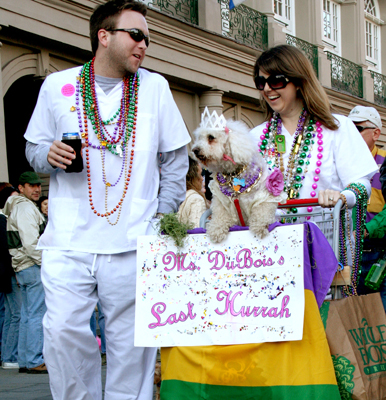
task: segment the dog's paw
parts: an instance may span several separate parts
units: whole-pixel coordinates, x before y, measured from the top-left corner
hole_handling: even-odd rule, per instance
[[[212,243],[219,243],[225,240],[230,230],[226,227],[220,226],[222,227],[215,226],[214,224],[208,223],[207,233]]]
[[[257,237],[261,239],[269,235],[268,226],[264,225],[258,225],[256,226],[250,227],[250,229]]]

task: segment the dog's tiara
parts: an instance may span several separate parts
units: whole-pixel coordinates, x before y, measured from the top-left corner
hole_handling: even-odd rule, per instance
[[[222,113],[219,117],[215,109],[211,115],[207,106],[206,106],[203,113],[201,115],[201,122],[200,127],[205,129],[208,130],[219,130],[221,131],[226,130],[226,120]]]

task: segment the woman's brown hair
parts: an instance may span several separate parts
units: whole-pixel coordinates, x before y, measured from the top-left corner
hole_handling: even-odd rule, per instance
[[[287,45],[279,45],[268,50],[262,53],[255,63],[254,72],[254,81],[259,75],[259,70],[269,75],[281,73],[285,75],[295,86],[299,88],[298,92],[309,114],[313,116],[329,129],[334,130],[339,129],[336,121],[331,112],[331,106],[327,95],[318,80],[311,64],[304,54],[300,50],[293,46]],[[267,121],[272,117],[273,111],[266,101],[262,99],[261,103],[266,115]]]
[[[189,156],[189,167],[188,172],[186,176],[186,186],[187,190],[193,190],[197,192],[199,194],[206,200],[204,195],[201,191],[201,181],[199,173],[199,168],[198,162]]]

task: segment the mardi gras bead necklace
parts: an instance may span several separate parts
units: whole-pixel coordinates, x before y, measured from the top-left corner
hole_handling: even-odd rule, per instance
[[[85,139],[86,147],[86,156],[87,174],[89,194],[89,201],[92,211],[98,216],[106,218],[110,225],[117,225],[121,214],[122,206],[130,181],[134,157],[139,81],[138,73],[130,77],[123,78],[121,105],[118,111],[118,118],[113,133],[110,135],[105,127],[106,123],[101,118],[96,94],[95,90],[94,59],[84,65],[78,78],[76,100],[78,115],[78,119],[81,135]],[[90,148],[98,149],[101,155],[102,169],[102,178],[105,188],[105,212],[101,213],[96,210],[93,202],[91,178],[90,157]],[[118,155],[122,158],[122,166],[118,177],[114,183],[110,183],[107,179],[106,173],[105,156],[106,149],[113,154]],[[111,208],[108,207],[108,194],[109,188],[115,187],[124,176],[123,191],[122,196],[115,207]],[[95,135],[99,141],[98,145],[93,144],[90,139],[88,132],[88,121],[90,120]],[[81,116],[79,95],[82,95],[83,111],[83,125]],[[115,222],[111,222],[109,217],[117,211],[117,217]],[[129,152],[129,143],[131,137],[131,149]],[[108,121],[114,120],[116,113]]]
[[[361,271],[361,263],[363,252],[363,238],[366,216],[366,212],[368,196],[365,186],[361,184],[352,183],[345,189],[353,192],[356,198],[356,205],[355,209],[356,211],[354,228],[355,230],[355,245],[354,249],[352,248],[349,227],[348,230],[348,236],[346,233],[346,222],[349,222],[349,216],[347,206],[347,201],[345,202],[346,206],[346,211],[342,207],[340,218],[339,237],[340,235],[340,253],[339,260],[342,265],[348,265],[346,245],[347,236],[349,237],[350,245],[352,256],[351,285],[345,286],[342,289],[342,293],[345,297],[353,295],[357,295],[357,287],[359,278]]]
[[[297,198],[303,185],[302,183],[309,168],[311,161],[313,146],[317,138],[318,151],[311,192],[310,196],[315,197],[321,170],[323,154],[323,133],[322,124],[311,117],[306,125],[307,110],[303,109],[300,115],[290,151],[287,167],[284,175],[285,189],[290,199]],[[282,121],[279,114],[274,112],[271,120],[267,122],[266,127],[260,137],[261,141],[259,144],[260,148],[260,152],[266,160],[270,169],[279,168],[284,173],[284,165],[283,156],[286,152],[285,137],[282,133]],[[296,213],[298,209],[294,208],[289,211]],[[312,212],[313,208],[308,206],[307,211]]]
[[[235,197],[240,194],[247,193],[258,183],[262,173],[261,169],[255,163],[251,163],[247,170],[245,165],[240,170],[234,171],[236,172],[230,174],[226,174],[218,173],[216,176],[221,192],[225,195],[229,197]]]

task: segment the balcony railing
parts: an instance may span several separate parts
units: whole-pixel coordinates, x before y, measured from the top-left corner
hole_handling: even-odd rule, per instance
[[[140,0],[145,3],[150,7],[160,11],[173,17],[175,17],[196,25],[198,25],[198,0]]]
[[[218,0],[221,6],[222,30],[222,35],[226,37],[234,38],[235,40],[245,44],[262,50],[266,50],[268,46],[268,26],[267,17],[263,14],[253,9],[242,4],[236,7],[231,12],[229,9],[229,0]]]
[[[370,71],[372,77],[374,81],[374,102],[382,106],[386,106],[386,76],[372,71]]]
[[[318,76],[318,47],[304,40],[298,38],[288,34],[286,36],[286,41],[288,45],[291,45],[296,47],[302,51],[311,63],[314,69],[317,76]]]
[[[359,97],[363,98],[363,76],[362,67],[346,59],[340,57],[332,53],[327,52],[327,56],[331,63],[331,83],[332,87],[336,89],[353,95]]]

